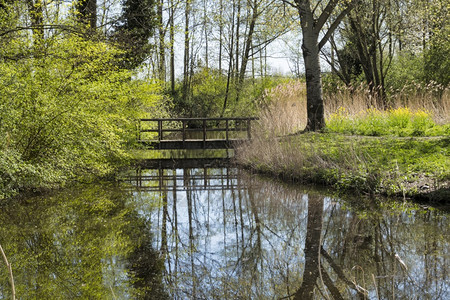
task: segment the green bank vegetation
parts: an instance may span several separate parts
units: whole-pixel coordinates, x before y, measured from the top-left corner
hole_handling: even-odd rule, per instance
[[[337,110],[327,113],[327,126],[324,132],[316,133],[298,133],[304,125],[304,119],[298,117],[306,114],[304,106],[293,100],[304,92],[304,86],[299,82],[294,82],[289,85],[280,86],[268,95],[275,100],[262,111],[260,125],[251,143],[242,146],[238,153],[237,161],[254,169],[279,176],[289,180],[330,185],[341,191],[395,195],[405,197],[425,196],[430,199],[444,200],[449,198],[450,166],[450,127],[448,123],[449,109],[448,90],[443,91],[442,98],[430,98],[434,101],[427,101],[429,94],[417,94],[408,98],[408,106],[381,110],[373,107],[368,109],[359,110],[363,107],[371,107],[370,99],[363,89],[349,93],[345,88],[326,95],[326,107]]]

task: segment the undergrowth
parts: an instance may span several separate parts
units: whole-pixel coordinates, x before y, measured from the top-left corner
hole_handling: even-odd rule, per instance
[[[396,109],[382,110],[372,108],[360,112],[352,116],[345,108],[341,107],[337,112],[330,115],[327,121],[327,131],[330,132],[374,136],[385,136],[387,135],[405,137],[406,136],[438,136],[450,134],[450,125],[437,125],[434,121],[431,113],[424,110],[413,111],[406,107],[400,107]]]

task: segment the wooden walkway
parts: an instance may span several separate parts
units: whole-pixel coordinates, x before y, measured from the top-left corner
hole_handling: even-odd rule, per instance
[[[258,119],[254,117],[249,117],[245,118],[170,118],[140,119],[138,130],[139,134],[138,138],[139,142],[154,149],[225,149],[232,148],[235,143],[246,141],[251,139],[251,122]]]

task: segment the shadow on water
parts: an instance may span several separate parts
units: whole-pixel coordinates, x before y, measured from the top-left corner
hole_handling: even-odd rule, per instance
[[[0,241],[13,267],[19,299],[48,299],[96,298],[108,299],[450,299],[450,286],[448,278],[449,244],[449,230],[448,213],[407,203],[361,198],[337,199],[312,187],[288,186],[250,174],[236,167],[209,162],[199,166],[189,162],[184,164],[156,165],[156,169],[137,168],[124,173],[121,185],[92,185],[64,191],[45,197],[38,197],[2,204],[0,214]],[[10,294],[7,270],[0,264],[0,299],[8,298]]]

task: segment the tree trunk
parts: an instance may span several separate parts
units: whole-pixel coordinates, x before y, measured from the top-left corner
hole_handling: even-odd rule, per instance
[[[304,131],[319,131],[325,127],[324,112],[324,107],[322,89],[320,64],[319,59],[319,52],[325,44],[344,17],[350,12],[354,5],[355,1],[348,2],[344,8],[340,12],[336,12],[336,16],[324,34],[320,35],[323,27],[336,8],[340,8],[340,1],[334,0],[329,0],[327,4],[323,6],[323,9],[318,18],[315,17],[317,6],[313,10],[311,1],[307,0],[295,0],[292,5],[297,8],[300,18],[303,37],[302,49],[305,66],[307,91],[307,125]],[[319,42],[319,34],[321,38]]]
[[[324,112],[323,94],[322,90],[321,73],[319,58],[318,34],[314,33],[312,29],[305,28],[303,31],[303,42],[302,46],[306,77],[307,93],[307,124],[305,130],[308,131],[319,131],[325,127]]]
[[[220,117],[223,117],[225,113],[228,104],[228,100],[230,91],[230,87],[232,78],[233,68],[233,61],[234,53],[233,55],[234,43],[234,28],[235,22],[234,24],[235,12],[235,7],[233,4],[232,17],[231,38],[231,40],[229,46],[230,51],[229,56],[229,60],[227,77],[227,81],[225,95],[222,111]]]
[[[219,73],[222,74],[222,60],[223,42],[223,0],[220,0],[219,9],[219,59],[218,57],[219,63]]]
[[[208,28],[208,18],[207,5],[207,1],[205,0],[203,2],[204,15],[203,18],[204,19],[203,21],[205,44],[205,66],[207,70],[209,67],[209,47]]]
[[[164,28],[163,19],[163,0],[159,0],[157,7],[158,32],[159,40],[159,53],[158,68],[158,72],[159,78],[162,83],[166,83],[166,74],[165,53],[165,34],[166,32]]]
[[[240,93],[242,89],[245,77],[245,73],[246,71],[250,53],[251,48],[252,50],[253,36],[257,18],[258,16],[258,10],[257,1],[254,1],[252,8],[252,14],[250,23],[249,27],[249,31],[246,39],[244,52],[242,58],[241,64],[236,91],[236,98],[235,102],[238,103],[239,101]]]
[[[174,4],[173,0],[171,0],[170,3],[170,21],[169,19],[170,25],[170,55],[170,70],[171,92],[173,96],[175,92],[175,61],[174,46],[175,40],[174,19],[174,13],[175,11]]]
[[[184,47],[185,45],[184,54],[184,69],[183,76],[184,74],[183,81],[183,98],[186,103],[189,97],[189,79],[190,71],[189,73],[190,67],[190,33],[189,29],[190,7],[190,1],[192,0],[187,0],[185,6],[185,32]]]
[[[43,24],[43,4],[41,0],[27,0],[27,2],[28,10],[31,21],[31,26],[33,29],[33,35],[34,41],[35,43],[44,39],[44,30],[42,26]]]

